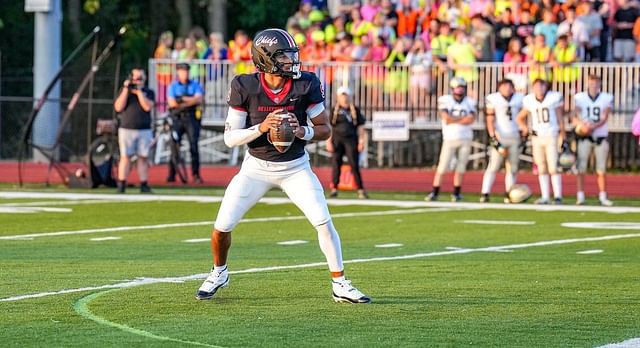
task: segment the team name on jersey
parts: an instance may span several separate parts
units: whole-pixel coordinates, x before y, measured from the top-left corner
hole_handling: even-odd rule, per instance
[[[287,111],[291,112],[295,110],[295,106],[293,105],[288,105],[286,106],[258,106],[257,109],[258,112],[271,112],[275,111],[279,109],[284,109]]]

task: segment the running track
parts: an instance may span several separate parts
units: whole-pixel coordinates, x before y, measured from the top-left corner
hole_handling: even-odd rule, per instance
[[[362,174],[366,190],[377,191],[430,192],[434,171],[423,169],[364,169]],[[635,197],[640,198],[640,175],[626,174],[608,174],[608,189],[610,197]],[[238,171],[240,167],[218,166],[202,166],[201,172],[204,182],[201,186],[226,186],[233,176]],[[26,163],[23,172],[23,179],[25,183],[44,183],[47,173],[47,164]],[[0,162],[0,183],[18,183],[17,162]],[[162,186],[182,186],[182,184],[169,184],[165,182],[167,171],[166,164],[150,168],[150,185],[155,187]],[[480,192],[483,172],[479,171],[471,171],[466,174],[462,192]],[[563,192],[565,196],[575,196],[575,176],[570,174],[563,174]],[[537,177],[528,172],[524,172],[518,175],[518,182],[525,183],[529,185],[535,193],[539,193]],[[331,171],[329,167],[313,168],[324,186],[328,187],[331,180]],[[597,195],[596,179],[594,175],[588,175],[586,179],[586,192],[588,196]],[[499,196],[504,186],[504,175],[499,173],[493,188],[494,196]],[[448,174],[444,178],[441,191],[450,192],[452,188],[452,175]],[[52,171],[50,178],[51,183],[58,184],[63,182],[56,172]],[[64,164],[72,171],[83,166],[81,164]],[[130,181],[137,184],[137,177],[134,169]]]

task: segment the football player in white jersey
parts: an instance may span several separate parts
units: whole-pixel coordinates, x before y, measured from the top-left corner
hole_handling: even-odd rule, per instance
[[[438,166],[434,178],[432,192],[424,199],[430,201],[436,201],[438,198],[442,176],[448,169],[454,155],[456,155],[457,160],[454,177],[454,185],[452,197],[452,201],[456,202],[462,200],[461,191],[461,187],[468,160],[469,155],[471,151],[471,144],[473,137],[473,131],[471,125],[474,122],[476,114],[476,101],[467,95],[467,84],[465,80],[459,77],[451,79],[450,86],[453,94],[441,96],[438,100],[438,107],[439,113],[442,119],[442,127],[443,141],[440,154]]]
[[[522,107],[523,95],[515,92],[514,83],[510,80],[506,79],[499,82],[498,87],[498,91],[487,96],[485,104],[486,124],[488,134],[491,139],[490,159],[483,177],[480,202],[488,202],[491,189],[495,180],[496,174],[504,161],[505,163],[505,203],[509,203],[508,194],[511,187],[515,182],[518,169],[520,138],[519,130],[515,118]]]
[[[601,78],[597,75],[590,75],[588,79],[588,87],[586,92],[580,92],[575,95],[575,111],[573,122],[576,127],[577,145],[577,199],[576,204],[581,205],[585,203],[584,184],[584,174],[587,169],[588,159],[593,149],[596,165],[597,181],[599,192],[599,200],[602,205],[609,206],[614,204],[607,198],[606,189],[606,164],[609,150],[607,121],[612,109],[613,95],[601,91]]]
[[[535,204],[549,204],[549,176],[551,176],[551,185],[553,189],[555,204],[562,204],[562,182],[561,175],[558,171],[558,136],[565,142],[566,138],[563,115],[563,96],[558,92],[549,90],[549,83],[542,79],[536,79],[532,86],[532,92],[524,97],[522,110],[518,113],[517,121],[522,136],[529,135],[528,117],[531,122],[531,137],[534,162],[537,166],[541,194],[541,198],[536,200]]]

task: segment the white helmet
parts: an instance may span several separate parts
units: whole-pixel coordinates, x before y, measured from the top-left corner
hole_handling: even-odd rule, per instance
[[[524,184],[514,184],[509,191],[508,194],[509,201],[512,203],[520,203],[524,202],[530,198],[532,194],[531,190],[528,185]]]
[[[462,96],[466,95],[467,89],[467,83],[463,78],[459,77],[455,77],[450,80],[450,81],[449,85],[451,89],[453,94],[458,96]]]
[[[575,155],[571,150],[568,144],[569,143],[564,142],[562,146],[562,151],[560,154],[558,158],[558,163],[563,169],[567,170],[572,168],[576,161],[576,157]]]
[[[461,77],[455,77],[451,79],[449,84],[451,89],[454,89],[458,87],[467,87],[467,83],[466,80]]]

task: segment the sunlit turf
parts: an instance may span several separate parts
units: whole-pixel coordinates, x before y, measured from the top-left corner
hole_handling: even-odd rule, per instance
[[[0,303],[0,341],[3,346],[185,346],[197,344],[230,347],[437,346],[494,346],[539,347],[595,346],[640,336],[640,289],[640,237],[517,248],[507,252],[484,252],[444,253],[452,248],[479,248],[568,239],[640,233],[636,230],[573,229],[560,226],[564,222],[640,222],[638,214],[611,214],[603,212],[552,212],[471,209],[374,216],[337,217],[334,221],[341,235],[345,261],[437,252],[437,256],[346,264],[346,272],[355,285],[374,299],[371,305],[333,304],[327,269],[316,267],[231,275],[230,287],[221,290],[212,301],[199,302],[192,297],[202,280],[190,280],[178,283],[159,282],[122,289],[101,289]],[[208,238],[218,203],[161,201],[55,205],[72,209],[71,213],[0,214],[0,236],[116,227],[204,222],[200,225],[35,238],[31,240],[0,240],[0,298],[36,293],[120,283],[142,277],[179,277],[206,273],[212,262],[208,242],[186,243],[187,239]],[[231,271],[322,262],[324,258],[317,245],[315,230],[304,219],[286,221],[244,222],[234,231],[229,266]],[[292,204],[258,204],[245,218],[302,216]],[[390,201],[390,206],[331,206],[332,214],[396,210]],[[534,221],[534,225],[471,225],[462,221],[473,220]],[[157,189],[158,194],[192,194],[221,195],[221,189],[192,190]],[[387,199],[422,200],[421,194],[373,192],[372,197]],[[0,203],[50,202],[54,199],[0,199]],[[276,243],[289,240],[306,240],[307,244],[283,246]],[[376,248],[386,243],[401,243],[402,247]],[[577,254],[578,251],[601,249],[599,254]],[[102,237],[121,237],[116,240],[90,241]],[[283,196],[275,190],[269,196]]]

